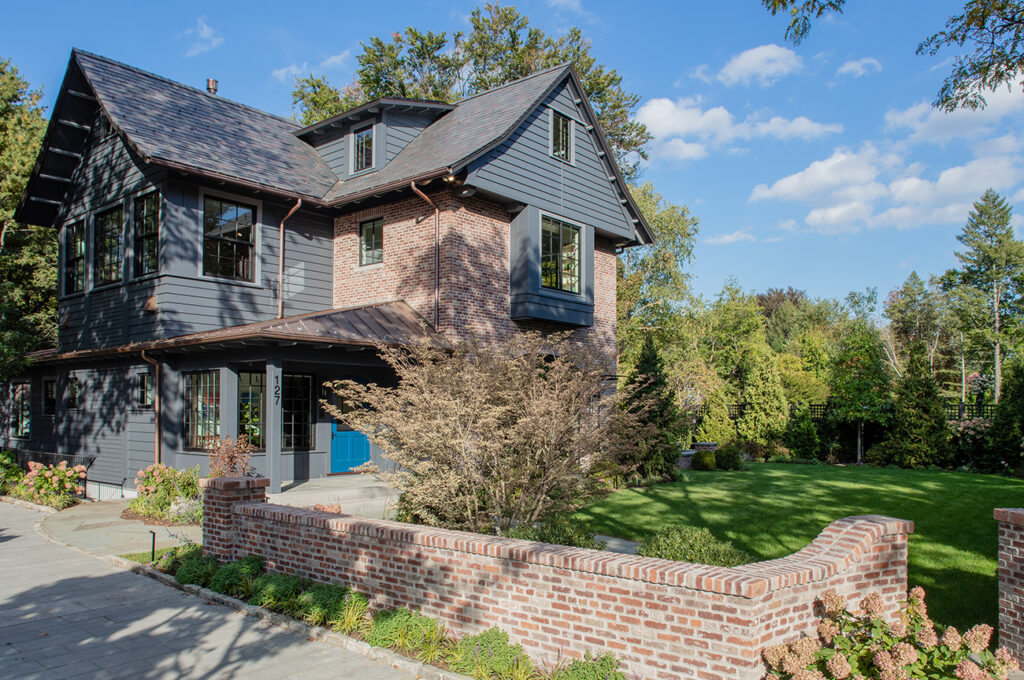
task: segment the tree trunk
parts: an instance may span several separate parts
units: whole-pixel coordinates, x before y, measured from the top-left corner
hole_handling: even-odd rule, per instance
[[[863,420],[858,420],[857,441],[857,464],[859,465],[863,464]]]
[[[961,403],[966,403],[966,366],[965,355],[964,336],[961,330],[960,335],[961,380]]]

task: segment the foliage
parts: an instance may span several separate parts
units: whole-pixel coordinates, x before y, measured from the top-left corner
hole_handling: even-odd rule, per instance
[[[829,402],[831,415],[844,422],[887,422],[890,400],[890,379],[886,367],[884,352],[878,334],[866,320],[858,319],[848,323],[834,356],[830,379],[831,395]]]
[[[76,495],[84,494],[85,490],[79,481],[86,477],[86,469],[84,465],[68,466],[65,460],[56,465],[45,465],[31,460],[28,464],[29,470],[11,491],[12,495],[60,510],[69,507],[78,501]]]
[[[710,471],[716,469],[716,452],[708,450],[696,450],[692,456],[691,461],[691,468],[695,470]]]
[[[794,411],[787,425],[784,437],[785,443],[794,455],[800,458],[815,459],[821,454],[821,446],[816,427],[811,417],[809,408],[805,405],[800,405]]]
[[[256,579],[263,573],[264,561],[262,557],[254,555],[245,557],[241,560],[221,565],[211,579],[210,589],[216,592],[233,597],[245,599],[252,595],[252,589]]]
[[[614,656],[608,653],[600,656],[592,656],[588,650],[583,659],[573,659],[567,664],[562,665],[554,670],[550,675],[550,680],[627,680],[626,674],[618,670],[621,664]]]
[[[254,474],[250,462],[252,454],[257,450],[247,438],[232,439],[228,438],[217,438],[208,456],[209,460],[210,477],[224,477],[249,476]]]
[[[399,491],[411,516],[431,525],[489,533],[503,531],[517,524],[531,525],[544,517],[576,509],[597,487],[590,473],[605,461],[631,460],[637,443],[648,436],[636,413],[617,408],[629,390],[608,391],[605,360],[592,345],[578,345],[566,334],[543,335],[526,331],[498,344],[460,343],[447,350],[425,343],[408,348],[378,346],[378,351],[399,379],[396,387],[340,381],[333,384],[340,402],[359,405],[345,412],[324,402],[324,408],[343,423],[368,435],[397,466],[393,471],[375,471]]]
[[[714,467],[720,470],[727,471],[735,471],[743,469],[744,463],[742,449],[738,443],[732,442],[721,447],[714,452]]]
[[[175,572],[175,579],[182,585],[194,584],[203,587],[209,586],[219,567],[218,561],[214,557],[205,556],[200,553],[189,556],[183,559]]]
[[[184,470],[178,470],[161,463],[151,465],[138,471],[136,481],[136,498],[130,500],[127,507],[144,516],[198,524],[202,519],[201,493],[198,486],[199,466]],[[183,515],[177,512],[182,505],[183,500],[191,501],[191,507]]]
[[[751,345],[743,358],[741,380],[744,409],[736,424],[737,433],[741,439],[754,442],[763,443],[776,439],[784,430],[788,416],[788,408],[774,360],[767,345]]]
[[[295,599],[295,607],[296,615],[301,617],[307,624],[320,626],[329,625],[342,618],[347,600],[351,592],[349,588],[342,585],[317,583],[312,585]]]
[[[817,671],[814,677],[831,678],[866,677],[961,678],[967,680],[989,680],[1004,679],[1020,665],[1004,647],[992,653],[988,648],[993,628],[985,624],[976,625],[961,635],[955,627],[949,627],[940,636],[927,612],[924,589],[917,587],[910,591],[896,621],[887,621],[884,601],[880,593],[871,593],[861,600],[855,612],[848,609],[845,598],[833,590],[826,591],[820,600],[825,613],[818,625],[818,638],[804,637],[794,642],[769,648],[764,651],[764,657],[771,671],[767,677],[783,680],[811,677],[810,671]]]
[[[603,541],[597,540],[582,521],[572,516],[564,515],[556,515],[548,518],[534,526],[520,525],[509,529],[502,535],[511,538],[534,541],[558,545],[569,546],[599,550],[604,550],[607,544]]]
[[[687,526],[668,526],[658,531],[644,540],[637,549],[637,554],[644,556],[709,565],[728,567],[738,566],[752,561],[752,557],[736,547],[730,542],[717,540],[707,528]]]
[[[652,337],[648,335],[644,340],[638,360],[626,383],[628,391],[620,407],[634,412],[639,421],[647,425],[648,435],[636,449],[637,456],[628,462],[626,472],[639,471],[648,476],[666,474],[673,470],[680,448],[680,439],[684,429],[683,420],[675,401],[675,396],[668,384],[662,359]]]
[[[736,427],[729,415],[728,407],[724,394],[720,391],[715,391],[710,394],[704,405],[706,410],[695,431],[694,437],[695,441],[724,444],[736,440]]]
[[[256,578],[252,586],[252,593],[248,601],[250,604],[277,611],[287,611],[293,606],[293,602],[303,591],[306,583],[301,577],[278,573],[266,573]]]
[[[1024,396],[1024,363],[1017,363],[1008,373],[1004,398],[1000,401],[988,435],[987,456],[978,462],[978,467],[984,470],[995,471],[1014,469],[1019,473],[1024,462]]]
[[[934,280],[927,283],[914,271],[900,287],[890,292],[883,307],[883,314],[891,321],[885,333],[885,350],[890,364],[897,376],[902,375],[911,345],[916,342],[922,343],[927,351],[928,366],[931,374],[935,375],[943,359],[941,355],[942,340],[949,331],[945,326],[944,310],[945,302],[943,294]]]
[[[346,596],[345,602],[338,617],[330,622],[333,630],[347,634],[361,633],[367,629],[370,624],[369,619],[369,600],[365,595],[351,590]]]
[[[0,494],[5,494],[20,483],[26,473],[17,465],[15,455],[13,451],[0,451]]]
[[[187,543],[180,546],[176,546],[169,549],[158,555],[157,559],[153,566],[160,571],[173,574],[177,572],[178,568],[185,562],[202,556],[202,546],[194,543]]]
[[[414,653],[423,646],[426,641],[436,638],[440,627],[436,620],[405,608],[396,609],[379,611],[373,617],[372,624],[364,637],[365,641],[372,646],[392,648],[404,653]]]
[[[450,670],[466,674],[478,680],[486,680],[493,677],[508,677],[514,672],[520,673],[516,677],[529,678],[532,671],[532,664],[519,644],[510,644],[508,634],[497,628],[491,628],[481,633],[464,637],[458,643],[453,653],[453,658],[449,665]]]
[[[989,443],[989,435],[992,425],[992,421],[984,418],[972,418],[974,419],[956,420],[948,422],[951,431],[950,435],[953,453],[952,466],[957,467],[965,467],[969,469],[980,469],[985,466],[982,461],[990,450]]]
[[[903,467],[917,467],[929,465],[945,466],[950,460],[949,435],[936,381],[930,374],[927,362],[925,344],[919,340],[911,344],[908,364],[896,390],[893,422],[886,448],[892,462]]]
[[[57,250],[56,230],[45,227],[33,227],[16,223],[13,216],[34,163],[45,129],[41,90],[33,90],[10,61],[0,59],[0,382],[17,373],[27,365],[25,354],[30,351],[51,346],[55,343],[57,332],[56,304]]]

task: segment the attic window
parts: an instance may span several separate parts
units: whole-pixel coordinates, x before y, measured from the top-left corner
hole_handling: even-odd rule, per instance
[[[552,110],[551,125],[551,156],[568,163],[572,163],[572,127],[573,123],[572,119],[556,111]]]
[[[353,172],[358,172],[373,167],[373,126],[355,132],[353,143],[354,149]]]

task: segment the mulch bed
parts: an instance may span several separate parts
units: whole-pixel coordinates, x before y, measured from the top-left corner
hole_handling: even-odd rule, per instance
[[[199,526],[199,523],[181,523],[170,520],[152,517],[143,515],[127,507],[120,515],[121,519],[142,521],[144,524],[152,526]]]

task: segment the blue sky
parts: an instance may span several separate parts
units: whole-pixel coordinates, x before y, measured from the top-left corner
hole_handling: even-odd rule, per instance
[[[577,24],[592,41],[596,59],[621,72],[627,88],[643,96],[638,115],[656,135],[644,174],[669,201],[686,204],[702,221],[693,269],[696,291],[712,296],[730,274],[747,290],[793,285],[815,296],[843,296],[847,291],[876,285],[883,296],[911,272],[938,273],[955,264],[956,237],[971,205],[989,185],[1004,193],[1015,207],[1024,203],[1024,96],[1019,89],[995,93],[983,113],[940,114],[928,106],[949,69],[948,53],[933,58],[915,56],[915,46],[962,6],[962,0],[852,0],[846,14],[822,21],[800,47],[784,43],[785,18],[768,16],[757,0],[657,3],[586,0],[533,0],[516,4],[538,26],[555,35]],[[322,73],[339,85],[351,80],[361,41],[412,25],[441,32],[463,29],[474,2],[279,3],[231,2],[18,3],[6,9],[0,32],[0,56],[11,59],[52,104],[73,45],[200,87],[208,76],[219,78],[221,95],[282,115],[291,115],[291,86],[294,73]],[[1018,237],[1024,220],[1015,215]]]

